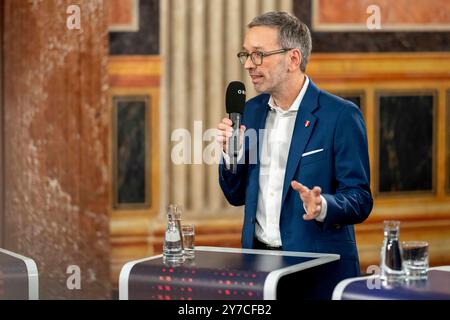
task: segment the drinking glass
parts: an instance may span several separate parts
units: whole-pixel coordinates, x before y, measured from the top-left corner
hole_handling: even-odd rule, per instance
[[[403,266],[406,276],[406,280],[420,280],[427,279],[428,269],[429,265],[428,250],[428,243],[423,241],[403,241],[402,244],[402,254]]]
[[[182,227],[183,242],[185,259],[194,259],[195,257],[195,227],[193,224],[183,224]]]

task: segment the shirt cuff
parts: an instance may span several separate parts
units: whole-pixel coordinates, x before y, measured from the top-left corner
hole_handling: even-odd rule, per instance
[[[325,219],[327,215],[327,202],[325,198],[321,195],[322,203],[321,209],[321,213],[319,215],[316,219],[316,221],[320,222],[324,222]]]
[[[320,196],[322,201],[321,207],[321,211],[318,217],[315,218],[316,221],[320,222],[324,222],[325,219],[327,215],[327,202],[325,198],[322,195]],[[305,212],[307,211],[305,205],[304,208]]]

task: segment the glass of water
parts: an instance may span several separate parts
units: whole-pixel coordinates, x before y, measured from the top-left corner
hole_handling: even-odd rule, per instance
[[[183,224],[182,227],[183,242],[184,248],[184,255],[185,259],[191,260],[195,258],[195,250],[194,252],[195,247],[194,242],[195,244],[195,229],[194,224]]]
[[[429,266],[428,247],[428,243],[423,241],[403,241],[402,244],[402,254],[403,266],[406,276],[406,280],[422,280],[427,279],[428,270]]]

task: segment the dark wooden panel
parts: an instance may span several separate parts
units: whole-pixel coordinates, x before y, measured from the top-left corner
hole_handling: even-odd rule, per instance
[[[107,21],[104,6],[106,2],[101,0],[29,1],[5,0],[5,7],[5,94],[4,98],[5,186],[5,248],[36,260],[39,273],[40,297],[44,299],[79,298],[93,299],[110,297],[109,254],[109,189],[107,143],[109,118],[107,100]],[[70,30],[66,29],[67,7],[75,4],[81,8],[81,30]],[[68,290],[66,269],[71,265],[79,266],[81,273],[81,290]]]
[[[149,163],[149,142],[148,113],[150,108],[149,104],[150,100],[148,96],[136,97],[131,96],[113,97],[114,116],[113,135],[114,139],[113,144],[115,149],[113,162],[114,170],[114,209],[128,208],[143,209],[151,206],[150,197],[151,192],[149,189],[151,185],[147,179],[149,175],[148,169],[151,167]]]
[[[379,157],[379,193],[387,193],[420,191],[431,192],[435,190],[434,182],[435,162],[436,157],[435,152],[435,96],[431,94],[401,94],[397,95],[378,93],[377,97],[379,114]]]

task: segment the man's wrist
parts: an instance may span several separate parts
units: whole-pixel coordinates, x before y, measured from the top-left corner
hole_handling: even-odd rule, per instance
[[[316,221],[320,222],[324,222],[325,219],[327,215],[327,202],[325,198],[322,195],[320,196],[322,201],[321,207],[321,211],[318,217],[316,217]]]
[[[319,222],[324,222],[327,215],[327,202],[325,198],[322,195],[320,196],[322,201],[321,204],[321,211],[317,217],[314,219]],[[304,208],[304,211],[307,212],[307,210],[305,206],[305,204],[303,204]]]

